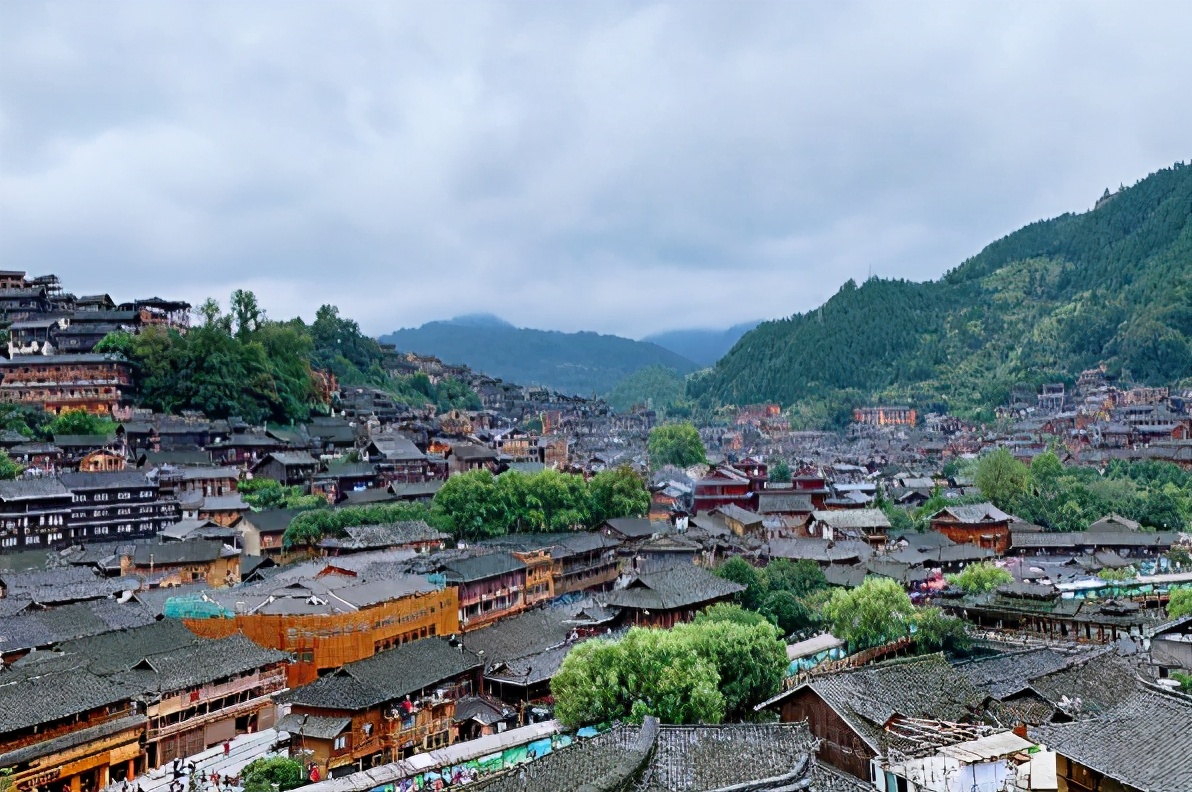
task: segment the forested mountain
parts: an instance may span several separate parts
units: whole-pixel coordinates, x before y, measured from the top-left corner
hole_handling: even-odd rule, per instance
[[[641,340],[654,343],[702,366],[711,366],[727,353],[745,333],[756,327],[760,322],[755,321],[735,325],[724,330],[706,329],[690,329],[669,331],[648,336]]]
[[[627,412],[638,406],[647,406],[659,411],[669,410],[684,397],[685,389],[684,378],[673,369],[662,366],[651,366],[639,370],[619,382],[605,397],[609,405],[619,412]]]
[[[777,401],[784,404],[845,406],[875,399],[908,401],[921,408],[944,408],[965,414],[984,414],[1005,401],[1014,385],[1069,381],[1084,369],[1104,363],[1111,372],[1127,375],[1139,383],[1168,383],[1192,376],[1192,166],[1181,164],[1160,171],[1110,196],[1108,190],[1093,210],[1034,223],[995,242],[936,281],[921,283],[873,278],[858,287],[852,280],[817,310],[764,324],[744,336],[712,371],[689,382],[687,395],[702,404]]]
[[[379,341],[396,345],[397,350],[433,355],[448,363],[463,364],[488,375],[525,385],[544,385],[563,392],[585,395],[606,393],[632,373],[649,366],[665,366],[685,375],[697,368],[695,363],[655,344],[590,332],[568,333],[517,328],[494,317],[472,315],[456,320],[430,322],[418,328],[403,329],[382,337]]]

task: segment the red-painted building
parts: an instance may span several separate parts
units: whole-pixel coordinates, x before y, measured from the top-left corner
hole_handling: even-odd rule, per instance
[[[694,488],[694,508],[696,512],[707,512],[722,506],[735,505],[744,508],[749,508],[754,490],[759,489],[748,476],[732,468],[721,467],[710,471],[708,475],[696,482]]]
[[[943,534],[957,544],[970,544],[991,550],[1000,555],[1006,553],[1010,545],[1010,516],[988,503],[947,507],[934,514],[930,519],[931,528]]]

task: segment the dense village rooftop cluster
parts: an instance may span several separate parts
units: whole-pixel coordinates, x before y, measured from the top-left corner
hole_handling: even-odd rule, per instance
[[[1055,387],[1006,413],[1002,432],[902,407],[861,408],[849,437],[794,432],[775,405],[742,408],[731,425],[703,428],[709,464],[652,468],[646,450],[654,413],[613,414],[603,402],[507,384],[428,357],[386,351],[387,370],[462,381],[479,396],[480,410],[412,408],[380,388],[344,386],[329,396],[330,414],[282,427],[188,413],[168,416],[130,407],[123,364],[68,343],[91,318],[120,312],[122,331],[157,324],[185,330],[185,306],[155,300],[124,306],[62,294],[55,284],[0,272],[0,296],[12,321],[10,356],[0,374],[8,401],[55,411],[77,407],[110,415],[112,432],[35,441],[15,433],[0,434],[0,446],[28,470],[0,486],[0,760],[21,790],[93,792],[264,730],[284,739],[310,779],[338,792],[480,774],[480,789],[806,789],[921,788],[959,773],[1024,790],[1109,778],[1126,789],[1185,789],[1189,782],[1183,754],[1190,704],[1166,678],[1192,670],[1189,619],[1167,620],[1162,605],[1192,577],[1172,560],[1189,545],[1181,524],[1162,530],[1111,512],[1064,532],[1046,530],[992,504],[955,462],[998,447],[1027,462],[1060,439],[1065,462],[1099,464],[1112,458],[1182,460],[1191,423],[1182,398],[1161,390],[1122,389],[1094,371],[1081,378],[1076,396]],[[710,606],[742,599],[747,586],[712,572],[727,560],[810,563],[841,592],[882,578],[972,624],[981,650],[963,661],[932,655],[881,661],[906,650],[906,642],[848,655],[846,643],[829,635],[789,635],[787,680],[777,696],[756,706],[783,723],[677,727],[646,722],[573,737],[551,718],[551,683],[575,646],[640,627],[668,628],[691,621]],[[352,522],[300,547],[286,541],[287,532],[315,504],[324,515],[386,505],[427,506],[453,475],[561,470],[589,477],[624,464],[648,481],[648,510],[551,533],[513,533],[466,541],[420,519]],[[998,564],[1011,579],[981,592],[964,592],[944,576],[980,563]],[[287,489],[286,503],[249,505],[262,481]],[[516,761],[481,767],[495,751],[521,751]],[[1121,740],[1123,728],[1151,743]],[[904,522],[921,511],[919,531]],[[774,476],[779,459],[792,475]]]

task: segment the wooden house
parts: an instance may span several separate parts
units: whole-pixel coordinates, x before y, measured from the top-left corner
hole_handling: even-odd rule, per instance
[[[999,555],[1004,554],[1010,547],[1010,516],[988,503],[974,505],[950,506],[940,510],[930,517],[930,525],[932,529],[941,533],[957,544],[969,544],[988,549]]]
[[[0,359],[0,401],[41,408],[55,414],[67,409],[82,410],[93,414],[108,415],[123,402],[132,382],[130,364],[117,357],[103,354],[69,354],[65,355],[34,355]]]
[[[901,719],[920,718],[958,723],[971,720],[989,694],[978,688],[963,674],[953,669],[941,655],[934,654],[909,659],[889,661],[842,672],[815,677],[783,692],[760,705],[756,709],[777,712],[784,723],[806,722],[813,736],[820,740],[817,759],[866,782],[872,781],[872,760],[886,755],[894,737],[886,728]]]
[[[263,556],[267,555],[276,557],[284,552],[283,536],[291,521],[302,510],[294,509],[275,509],[245,513],[236,525],[241,537],[241,543],[245,555]]]
[[[625,588],[608,592],[599,598],[604,605],[621,609],[625,614],[625,622],[634,626],[642,626],[668,628],[677,623],[690,621],[699,610],[719,602],[725,602],[744,589],[741,585],[725,580],[698,566],[682,565],[656,572],[636,575]]]
[[[454,743],[453,717],[456,700],[480,692],[482,663],[478,656],[441,638],[432,638],[402,646],[347,665],[287,694],[284,699],[290,706],[290,714],[277,725],[291,734],[290,753],[313,763],[323,776],[337,776],[397,760]]]
[[[310,483],[320,469],[321,463],[308,453],[291,451],[268,453],[252,467],[253,476],[275,480],[285,486],[304,486]]]
[[[211,587],[231,586],[240,582],[240,551],[230,547],[218,540],[202,539],[180,541],[134,545],[132,554],[121,559],[121,574],[126,575],[139,575],[145,578],[149,586],[177,586],[200,581]]]
[[[525,609],[526,563],[507,552],[496,552],[448,562],[444,566],[447,583],[458,587],[459,605],[459,623],[462,630],[474,629],[506,616],[515,614]]]

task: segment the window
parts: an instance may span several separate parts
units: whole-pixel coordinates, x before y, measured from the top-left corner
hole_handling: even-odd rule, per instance
[[[127,492],[119,492],[116,497],[120,500],[127,500],[131,499],[131,493]]]
[[[347,740],[347,735],[340,735],[335,738],[334,743],[334,751],[342,750],[346,748]]]

